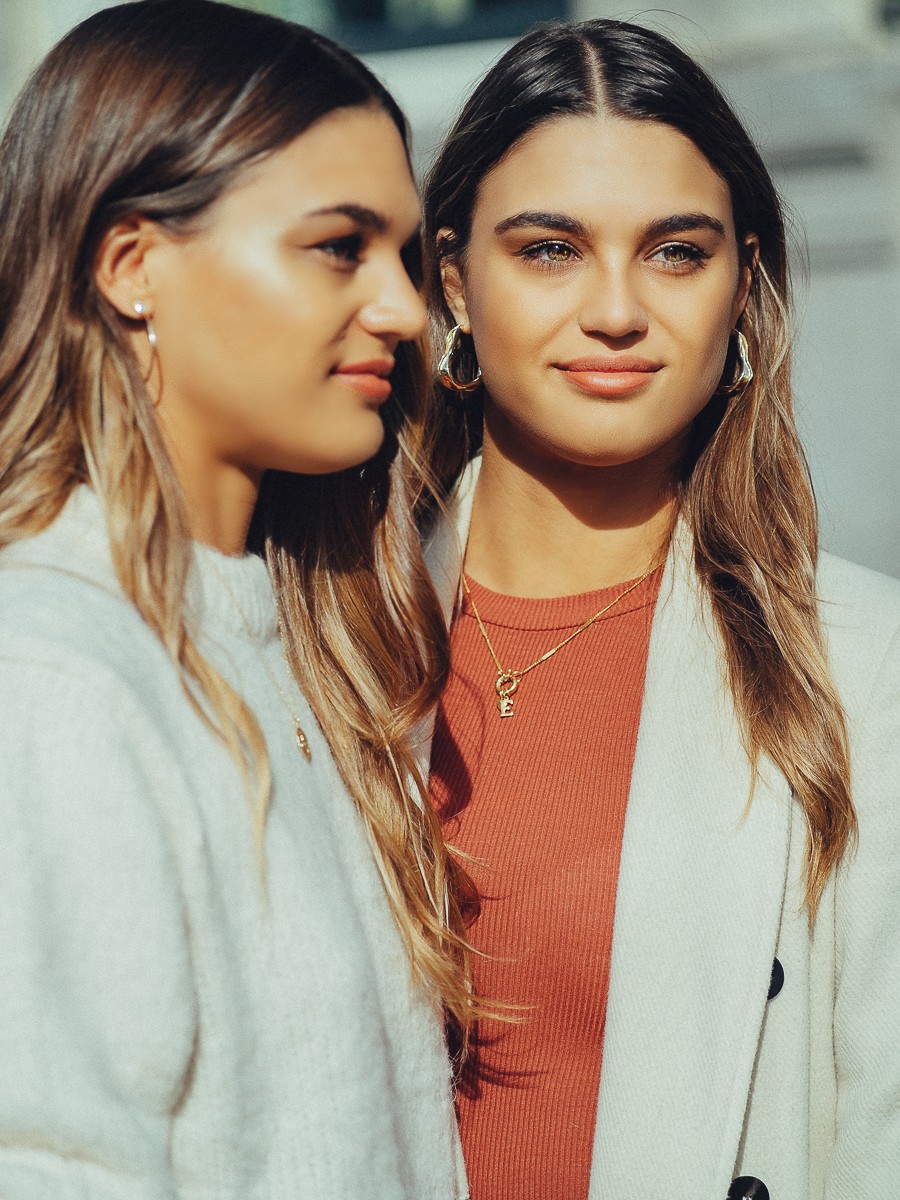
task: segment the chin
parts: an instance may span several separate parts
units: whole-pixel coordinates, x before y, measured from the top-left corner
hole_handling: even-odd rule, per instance
[[[533,440],[543,451],[579,467],[615,468],[628,466],[658,456],[666,460],[679,452],[685,430],[650,427],[651,423],[634,419],[603,428],[574,423],[566,429],[547,430],[544,438]]]
[[[330,446],[326,447],[320,455],[313,457],[307,453],[297,458],[292,465],[280,468],[299,474],[320,475],[333,474],[361,466],[377,455],[385,440],[385,429],[380,419],[376,415],[377,427],[365,436],[361,436],[359,430],[355,430],[352,439],[348,434],[336,435]]]
[[[607,440],[592,443],[588,437],[576,442],[569,441],[543,444],[543,450],[558,459],[575,467],[600,469],[622,467],[646,457],[656,447],[650,446],[633,446],[619,442],[612,444]]]

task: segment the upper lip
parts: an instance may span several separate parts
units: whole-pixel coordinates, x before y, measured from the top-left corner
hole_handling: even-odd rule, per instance
[[[391,373],[394,367],[394,360],[389,358],[382,358],[344,364],[335,368],[336,373],[359,374],[367,374],[387,378]]]
[[[640,372],[654,372],[662,368],[662,363],[637,356],[624,355],[601,355],[587,356],[555,363],[553,365],[562,370],[579,372],[625,373]]]

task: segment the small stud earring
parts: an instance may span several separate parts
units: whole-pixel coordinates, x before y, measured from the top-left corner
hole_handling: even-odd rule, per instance
[[[134,312],[138,318],[144,322],[150,349],[150,360],[147,372],[144,378],[145,382],[149,381],[157,356],[158,337],[152,320],[143,301],[139,300],[133,303]]]
[[[157,346],[157,335],[150,316],[143,301],[135,301],[133,306],[134,310],[138,317],[144,321],[151,350],[155,351]]]

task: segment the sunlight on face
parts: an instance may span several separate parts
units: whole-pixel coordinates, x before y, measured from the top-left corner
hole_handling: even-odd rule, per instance
[[[585,465],[614,466],[657,454],[669,463],[677,457],[686,430],[719,384],[731,332],[745,301],[751,273],[739,261],[728,188],[690,140],[664,124],[590,116],[552,119],[525,136],[481,184],[462,273],[452,265],[444,272],[448,300],[465,328],[471,329],[486,388],[486,437],[494,436],[514,455],[517,448]]]
[[[176,462],[191,475],[237,470],[256,477],[269,468],[312,473],[333,472],[362,462],[376,453],[385,435],[379,409],[390,393],[389,377],[397,344],[420,333],[424,323],[424,310],[400,256],[419,224],[418,201],[401,138],[390,117],[375,107],[338,110],[324,117],[293,142],[256,164],[216,203],[197,233],[185,238],[164,238],[147,263],[153,287],[162,381],[159,415]]]

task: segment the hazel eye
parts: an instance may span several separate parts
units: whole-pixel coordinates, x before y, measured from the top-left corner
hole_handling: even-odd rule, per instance
[[[317,243],[316,249],[335,260],[336,265],[347,267],[360,263],[363,247],[363,239],[360,234],[355,233]]]
[[[572,248],[564,243],[556,242],[547,244],[544,249],[545,254],[548,259],[555,262],[567,262],[572,256]]]
[[[524,247],[518,254],[527,261],[546,267],[553,267],[564,266],[576,260],[578,255],[574,247],[564,241],[554,240],[547,240]]]
[[[702,248],[691,243],[675,242],[658,247],[650,257],[651,261],[660,262],[665,268],[677,271],[687,271],[704,266],[709,256]]]

